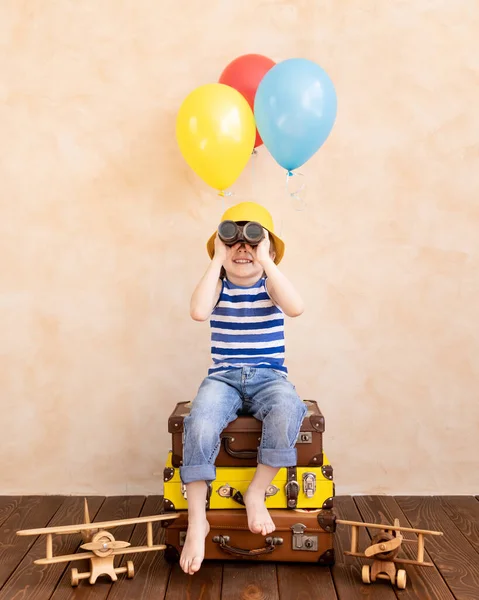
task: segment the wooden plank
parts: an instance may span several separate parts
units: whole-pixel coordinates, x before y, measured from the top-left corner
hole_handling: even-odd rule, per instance
[[[438,500],[443,510],[466,538],[469,543],[475,548],[476,552],[479,552],[479,502],[472,496],[439,496]]]
[[[90,585],[87,580],[80,581],[80,585],[76,588],[71,587],[71,565],[68,566],[55,591],[51,597],[52,600],[104,600],[109,594],[112,584],[108,577],[100,577],[95,585]],[[142,496],[129,496],[127,497],[108,497],[102,505],[96,517],[98,521],[115,520],[126,518],[138,517],[146,499]],[[113,533],[116,539],[129,542],[135,526],[129,525],[115,529]],[[73,566],[81,572],[90,570],[90,562],[86,560],[77,562]],[[30,539],[28,538],[17,538],[20,539]]]
[[[224,566],[223,571],[222,599],[227,600],[243,600],[248,599],[275,600],[279,600],[279,595],[276,564],[272,563],[250,562],[252,561],[232,562],[228,561]]]
[[[278,587],[280,600],[336,600],[337,596],[335,591],[330,568],[313,564],[291,564],[281,563],[277,565]]]
[[[36,538],[21,538],[16,535],[16,531],[29,527],[47,524],[52,518],[63,502],[63,498],[56,496],[26,496],[19,499],[18,503],[3,524],[0,530],[0,589],[5,583],[34,543]]]
[[[14,496],[0,496],[0,527],[4,522],[17,507],[22,497]]]
[[[431,568],[415,567],[407,567],[407,589],[401,592],[400,598],[414,600],[420,598],[428,598],[428,600],[454,600],[454,597],[435,566]],[[362,518],[366,521],[374,521],[380,523],[393,523],[395,518],[399,519],[401,526],[408,527],[410,524],[394,498],[382,496],[356,496],[354,499]],[[415,560],[417,556],[416,545],[403,544],[398,558],[405,557],[411,560]],[[425,560],[431,560],[427,552],[430,537],[425,537]],[[405,532],[405,539],[417,539],[417,535]],[[374,537],[378,531],[371,530]],[[399,565],[398,568],[404,568]]]
[[[208,600],[221,600],[221,592],[223,563],[216,561],[204,561],[199,571],[192,576],[185,574],[177,562],[172,568],[167,590],[165,600],[191,600],[195,599]],[[226,598],[229,600],[229,596],[222,596]]]
[[[28,553],[23,559],[0,592],[0,600],[10,600],[14,598],[28,597],[29,600],[44,600],[50,597],[66,568],[66,564],[51,566],[36,566],[33,561],[45,556],[46,544],[46,537],[42,536],[37,539]],[[67,497],[50,522],[52,526],[68,523],[83,522],[83,498]],[[69,536],[53,536],[53,555],[68,554],[77,550],[81,542],[81,536],[77,535]],[[100,507],[104,499],[103,497],[93,497],[88,499],[91,512],[94,516]]]
[[[133,579],[126,579],[125,575],[121,575],[112,588],[107,600],[145,600],[150,599],[163,600],[165,595],[171,570],[171,566],[165,561],[163,552],[150,552],[134,557],[135,575]],[[149,496],[146,501],[142,511],[142,516],[161,514],[163,505],[163,496]],[[137,545],[146,544],[146,526],[137,524],[131,539],[131,543]],[[153,526],[153,543],[158,544],[164,544],[164,530],[159,523]]]
[[[438,499],[433,497],[412,497],[398,496],[396,501],[407,518],[415,527],[427,527],[443,531],[445,536],[440,538],[430,537],[427,542],[427,551],[454,595],[459,600],[477,600],[479,587],[479,566],[478,555],[472,546],[466,540],[442,508]]]
[[[338,524],[335,536],[335,544],[336,564],[331,570],[337,595],[340,600],[377,600],[396,600],[396,595],[391,585],[383,581],[370,585],[362,584],[361,569],[363,564],[371,564],[371,561],[343,556],[343,551],[350,550],[351,540],[351,527]],[[335,511],[339,519],[362,521],[360,514],[351,496],[336,496],[334,500]],[[361,527],[358,532],[359,548],[363,548],[370,541],[366,529]]]

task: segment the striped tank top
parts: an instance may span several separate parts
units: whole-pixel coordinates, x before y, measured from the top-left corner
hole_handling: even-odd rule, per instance
[[[219,299],[212,313],[210,321],[211,333],[211,351],[213,363],[208,372],[209,375],[225,370],[247,366],[259,368],[270,368],[287,373],[287,369],[284,365],[284,314],[272,301],[266,289],[266,278],[264,277],[251,287],[236,286],[224,278]]]

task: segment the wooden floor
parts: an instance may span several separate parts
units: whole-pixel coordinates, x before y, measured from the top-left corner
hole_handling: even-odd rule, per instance
[[[427,557],[435,564],[433,568],[406,567],[408,578],[407,590],[400,591],[383,581],[367,586],[361,583],[360,573],[361,563],[356,559],[344,557],[343,552],[349,545],[349,527],[338,526],[335,536],[336,564],[332,569],[309,564],[277,564],[238,562],[206,562],[199,573],[192,577],[184,575],[176,564],[173,568],[164,561],[162,553],[145,553],[135,557],[135,578],[127,581],[122,574],[115,584],[100,579],[93,587],[83,580],[77,589],[70,586],[70,565],[36,566],[32,561],[44,555],[45,539],[15,536],[16,530],[82,522],[82,498],[49,496],[21,497],[0,497],[0,600],[64,600],[68,599],[109,600],[220,600],[335,600],[394,599],[427,600],[442,599],[479,600],[479,497],[392,497],[378,496],[336,497],[335,510],[340,518],[370,522],[392,521],[397,516],[402,525],[444,531],[444,537],[428,537],[426,543]],[[91,516],[97,521],[157,514],[161,511],[162,497],[128,497],[89,498]],[[80,542],[78,534],[54,538],[54,555],[76,552]],[[143,525],[140,531],[131,527],[115,530],[117,539],[129,539],[133,544],[144,543]],[[369,538],[367,531],[363,528],[360,546]],[[80,562],[75,564],[82,570],[87,566]]]

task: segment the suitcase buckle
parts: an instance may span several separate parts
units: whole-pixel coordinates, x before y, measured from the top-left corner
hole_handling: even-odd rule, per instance
[[[292,538],[292,550],[296,550],[316,552],[318,551],[318,535],[308,535],[304,534],[306,527],[303,523],[298,523],[290,527],[293,533]]]
[[[314,473],[310,472],[303,473],[303,491],[307,498],[313,498],[316,490],[316,477]]]
[[[300,488],[299,483],[293,480],[288,482],[285,487],[286,494],[287,498],[287,503],[289,508],[295,508],[297,505],[297,499],[299,494]]]

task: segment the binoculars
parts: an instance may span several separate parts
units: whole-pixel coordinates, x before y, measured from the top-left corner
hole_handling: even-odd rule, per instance
[[[238,242],[247,243],[252,246],[258,245],[264,237],[264,231],[263,227],[260,223],[253,221],[240,223],[230,220],[226,220],[221,222],[218,228],[218,236],[226,245],[231,246]]]

